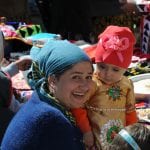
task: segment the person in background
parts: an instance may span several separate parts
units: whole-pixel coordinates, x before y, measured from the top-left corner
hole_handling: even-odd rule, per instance
[[[1,97],[7,97],[9,100],[9,108],[15,113],[19,110],[22,105],[23,104],[20,104],[18,100],[16,100],[14,95],[13,93],[13,89],[11,79],[11,77],[16,75],[20,70],[23,71],[28,70],[30,68],[32,61],[32,59],[28,57],[23,57],[11,63],[10,63],[4,59],[4,52],[5,54],[4,49],[5,45],[3,33],[0,30],[0,65],[1,79],[5,78],[10,81],[8,83],[9,88],[7,87],[9,89],[8,91],[10,91],[10,94],[8,94],[9,92],[6,95],[6,91],[8,90],[1,90],[0,94],[4,96]],[[1,84],[2,88],[1,86],[2,89],[4,85],[8,85],[6,84]]]
[[[18,112],[13,119],[8,127],[2,142],[1,146],[1,150],[14,150],[18,149],[25,150],[29,149],[36,150],[47,150],[51,149],[60,150],[60,149],[67,150],[84,150],[85,148],[83,141],[83,135],[82,133],[76,124],[76,121],[71,112],[71,109],[81,107],[83,107],[84,103],[88,100],[91,93],[91,89],[94,83],[92,79],[93,72],[93,68],[92,63],[90,59],[85,52],[75,45],[67,41],[59,40],[51,40],[45,44],[42,48],[33,47],[31,50],[32,54],[35,49],[36,52],[31,69],[32,73],[30,79],[34,85],[35,89],[31,97],[23,106]]]
[[[97,89],[92,97],[86,104],[88,115],[92,130],[94,134],[97,149],[105,149],[105,146],[109,144],[112,140],[115,134],[120,131],[123,127],[137,122],[137,117],[135,107],[135,98],[133,84],[131,80],[124,76],[125,71],[129,66],[131,62],[133,52],[133,48],[135,43],[135,39],[134,35],[131,30],[127,27],[125,27],[110,25],[99,35],[99,42],[93,46],[93,50],[95,55],[96,70],[95,70],[93,79],[97,84]],[[82,113],[82,108],[74,110],[73,112],[76,119],[80,128],[85,128],[86,124],[85,121],[89,125],[88,118],[82,119],[82,117],[86,117],[86,113]]]
[[[150,131],[145,125],[138,123],[134,123],[136,124],[130,125],[122,129],[114,138],[112,142],[108,147],[108,150],[115,150],[113,149],[118,150],[149,150],[150,144]]]
[[[20,104],[18,100],[16,100],[13,94],[13,89],[12,85],[11,76],[13,76],[19,72],[19,70],[24,70],[28,69],[31,64],[32,60],[28,58],[26,59],[21,59],[16,61],[12,63],[7,65],[7,67],[3,67],[4,51],[4,38],[2,33],[0,30],[0,90],[1,88],[0,93],[0,144],[3,137],[5,131],[8,125],[15,113],[19,110],[22,105],[23,104]]]
[[[14,115],[13,111],[10,110],[9,107],[12,95],[11,81],[10,78],[7,77],[6,74],[4,74],[0,69],[0,89],[1,87],[0,94],[0,144],[3,137],[5,131],[10,121]],[[3,36],[1,31],[0,34],[0,64],[1,66],[1,62],[3,58],[4,53],[3,48]]]

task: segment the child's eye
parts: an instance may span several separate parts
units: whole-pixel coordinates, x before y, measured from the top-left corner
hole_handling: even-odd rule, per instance
[[[98,68],[103,69],[107,68],[106,67],[102,65],[98,65]]]
[[[114,68],[113,71],[118,72],[119,72],[119,69]]]

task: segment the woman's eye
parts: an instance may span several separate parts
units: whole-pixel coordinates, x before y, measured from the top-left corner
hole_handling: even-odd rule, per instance
[[[92,76],[87,76],[86,79],[91,80],[92,80]]]
[[[72,79],[80,79],[80,76],[73,76]]]

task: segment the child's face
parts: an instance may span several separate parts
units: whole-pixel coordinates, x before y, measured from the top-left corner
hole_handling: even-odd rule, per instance
[[[121,68],[119,67],[114,65],[103,63],[97,63],[97,65],[96,72],[97,72],[99,76],[102,81],[108,84],[111,84],[116,82],[120,80],[126,70],[127,69]]]

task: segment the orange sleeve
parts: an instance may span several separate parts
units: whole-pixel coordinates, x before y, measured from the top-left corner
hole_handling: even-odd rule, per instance
[[[138,120],[137,116],[136,111],[131,111],[133,112],[126,113],[126,126],[133,124],[138,122]]]
[[[72,109],[71,111],[76,120],[77,124],[77,125],[83,133],[91,131],[91,127],[87,116],[87,112],[86,109],[82,108],[75,108],[77,109]]]

